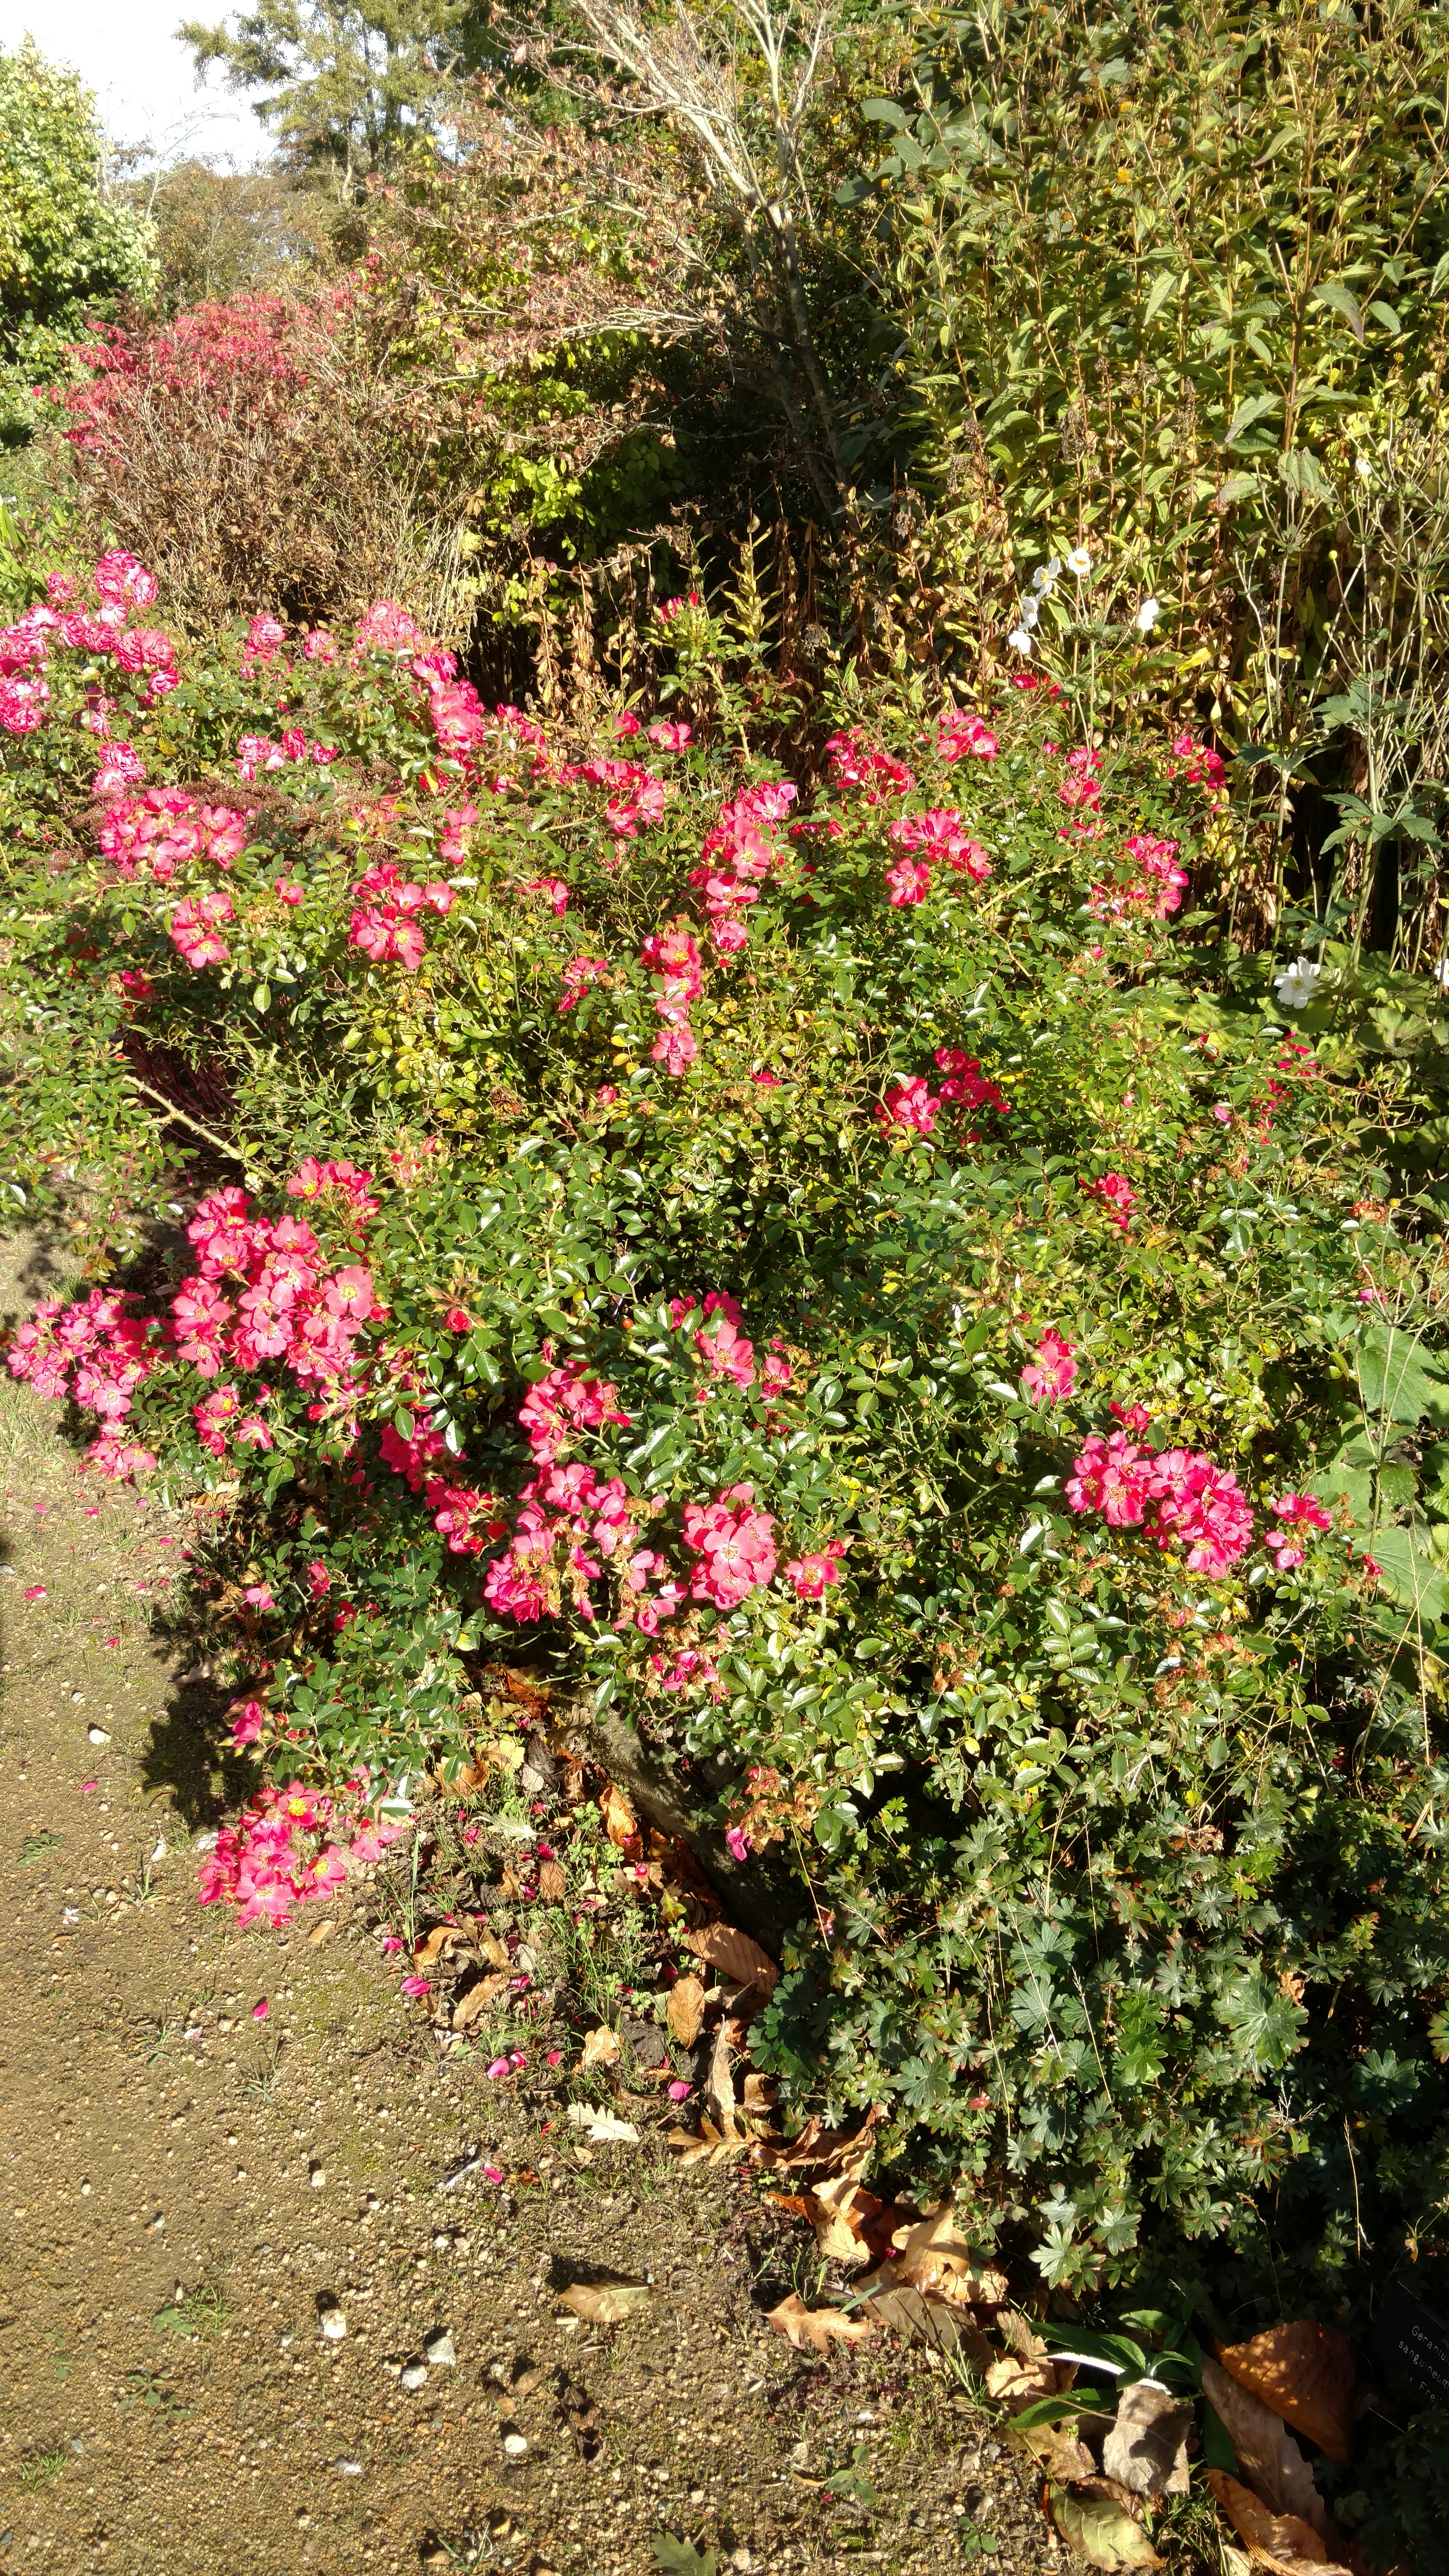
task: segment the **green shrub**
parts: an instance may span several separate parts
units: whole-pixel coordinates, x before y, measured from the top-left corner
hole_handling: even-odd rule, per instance
[[[90,97],[74,74],[48,64],[28,39],[15,54],[0,54],[0,358],[12,383],[40,380],[61,370],[65,343],[78,331],[88,307],[145,291],[151,276],[151,227],[103,186],[103,151]]]
[[[877,279],[920,474],[937,504],[925,546],[935,572],[937,615],[969,658],[1015,624],[1019,590],[1033,566],[1084,545],[1096,561],[1092,621],[1127,620],[1147,593],[1163,603],[1143,682],[1154,697],[1207,712],[1233,736],[1308,751],[1319,703],[1406,648],[1390,696],[1435,695],[1441,659],[1444,294],[1449,258],[1444,191],[1445,13],[1398,5],[1372,18],[1306,0],[1206,0],[1169,12],[1146,2],[1110,10],[994,6],[969,17],[919,13],[916,77],[896,98],[865,102],[886,155],[846,193],[879,206]]]

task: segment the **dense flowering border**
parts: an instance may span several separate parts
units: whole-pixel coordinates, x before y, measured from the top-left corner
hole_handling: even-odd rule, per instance
[[[286,1183],[287,1208],[268,1216],[235,1186],[203,1199],[187,1229],[197,1262],[162,1314],[137,1315],[131,1297],[101,1290],[67,1308],[46,1300],[12,1341],[10,1371],[96,1420],[85,1463],[116,1480],[152,1472],[178,1399],[211,1460],[272,1451],[295,1413],[369,1491],[373,1457],[408,1489],[451,1558],[474,1561],[487,1610],[522,1627],[559,1618],[640,1646],[651,1692],[720,1700],[725,1686],[696,1614],[729,1615],[776,1588],[818,1605],[842,1583],[849,1541],[817,1526],[789,1531],[745,1477],[681,1498],[665,1517],[635,1491],[606,1444],[634,1427],[615,1382],[545,1342],[515,1423],[527,1460],[516,1478],[480,1472],[437,1424],[433,1372],[395,1320],[369,1244],[384,1189],[408,1187],[418,1155],[405,1149],[384,1183],[346,1159],[307,1157]],[[109,659],[144,716],[179,684],[179,659],[155,630],[131,623],[155,604],[155,581],[130,557],[113,553],[94,568],[95,608],[71,608],[75,584],[52,575],[46,600],[0,636],[1,724],[24,734],[69,721],[95,740],[99,854],[117,885],[152,894],[175,955],[195,977],[248,969],[239,942],[284,936],[288,917],[331,903],[330,937],[375,968],[413,977],[472,881],[410,871],[391,854],[349,871],[342,898],[293,872],[251,882],[257,807],[150,782],[100,675]],[[748,965],[752,917],[769,887],[809,910],[819,857],[864,815],[882,852],[872,894],[887,916],[921,908],[941,877],[978,898],[999,864],[954,805],[919,802],[915,770],[855,727],[825,744],[825,794],[807,809],[793,780],[757,780],[727,795],[703,832],[670,912],[626,960],[579,950],[560,964],[552,1012],[565,1020],[598,990],[633,991],[657,1023],[648,1054],[666,1082],[684,1082],[700,1056],[693,1016],[710,979]],[[441,810],[431,832],[441,867],[463,867],[485,801],[571,788],[597,813],[606,874],[661,823],[680,796],[676,778],[620,750],[563,759],[535,720],[509,704],[491,709],[395,603],[378,602],[350,641],[313,629],[293,648],[279,619],[253,618],[237,654],[241,680],[274,700],[276,733],[240,729],[232,758],[240,788],[307,779],[330,795],[350,721],[347,687],[374,678],[413,732],[415,787]],[[1252,1545],[1253,1512],[1234,1476],[1202,1452],[1144,1444],[1148,1414],[1114,1404],[1122,1429],[1087,1432],[1065,1485],[1070,1511],[1174,1553],[1188,1572],[1223,1577]],[[1187,881],[1173,840],[1134,831],[1106,877],[1100,753],[1045,744],[1066,849],[1091,849],[1084,915],[1144,941],[1179,906]],[[780,1338],[758,1352],[736,1297],[721,1287],[668,1303],[671,1351],[698,1373],[698,1401],[723,1387],[758,1397],[767,1447],[788,1443],[796,1365]],[[1003,1081],[958,1043],[933,1046],[929,1069],[887,1079],[873,1113],[882,1146],[912,1153],[940,1138],[960,1150],[1013,1112]],[[287,1821],[271,1792],[251,1808],[207,1880],[250,1920],[276,1920],[326,1877],[344,1828],[312,1852],[286,1840],[332,1829],[321,1804]],[[1077,1395],[1080,1353],[1056,1327],[1037,1325],[1019,1372],[1020,1399],[1045,1415]],[[921,743],[940,766],[997,761],[999,736],[976,712],[945,710]],[[1269,1550],[1280,1572],[1302,1565],[1308,1533],[1331,1525],[1312,1497],[1288,1493],[1270,1504]],[[1310,1053],[1289,1041],[1253,1112],[1261,1136],[1316,1072]],[[1141,1210],[1133,1181],[1110,1169],[1076,1174],[1075,1187],[1125,1236]],[[691,752],[691,725],[621,716],[617,730],[667,763]],[[343,690],[320,730],[284,720],[308,672]],[[307,1568],[311,1602],[342,1632],[359,1617],[319,1556]],[[1183,738],[1172,759],[1211,801],[1222,788],[1218,757]],[[524,875],[518,890],[564,923],[576,900],[568,878]],[[244,1701],[238,1742],[288,1739],[284,1717],[255,1696]],[[390,826],[397,797],[339,808],[355,839]],[[354,1772],[337,1807],[357,1852],[368,1775]],[[143,1015],[155,987],[142,969],[119,974],[128,1010]],[[130,1416],[144,1394],[159,1430],[137,1437]],[[241,1595],[259,1618],[277,1607],[266,1583]],[[472,1318],[457,1306],[447,1329],[466,1336]],[[774,1068],[757,1063],[753,1083],[777,1086]]]

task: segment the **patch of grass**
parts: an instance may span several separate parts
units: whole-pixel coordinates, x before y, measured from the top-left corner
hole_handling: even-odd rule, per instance
[[[204,2285],[158,2311],[152,2322],[155,2329],[188,2339],[217,2335],[229,2318],[231,2312],[222,2293],[213,2286]]]
[[[40,2491],[58,2476],[65,2466],[69,2455],[64,2445],[57,2445],[34,2451],[21,2460],[17,2474],[17,2482],[22,2492],[33,2493]]]
[[[244,2089],[249,2096],[265,2101],[271,2099],[277,2083],[285,2040],[284,2035],[279,2035],[269,2045],[265,2046],[254,2068],[245,2080]]]
[[[30,1865],[61,1844],[62,1836],[49,1829],[42,1829],[25,1837],[21,1844],[19,1857],[22,1865]]]

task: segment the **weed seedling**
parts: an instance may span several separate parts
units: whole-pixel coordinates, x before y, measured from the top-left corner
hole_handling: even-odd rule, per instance
[[[188,2339],[213,2336],[220,2332],[231,2312],[221,2292],[212,2286],[204,2285],[158,2311],[153,2321],[155,2329]]]
[[[38,2492],[51,2482],[65,2467],[68,2455],[64,2446],[58,2445],[33,2452],[21,2461],[17,2475],[22,2492],[31,2493]]]

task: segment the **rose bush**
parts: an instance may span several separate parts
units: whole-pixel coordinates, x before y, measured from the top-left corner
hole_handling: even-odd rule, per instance
[[[1360,1142],[1360,1100],[1296,1034],[1259,961],[1208,944],[1192,904],[1223,765],[1194,742],[1076,743],[1049,687],[963,712],[903,685],[811,732],[701,602],[663,623],[677,656],[668,718],[581,743],[494,708],[386,602],[346,635],[255,621],[221,665],[164,648],[147,575],[115,558],[49,592],[4,633],[8,1145],[15,1201],[71,1208],[99,1285],[14,1333],[10,1369],[73,1407],[89,1473],[153,1477],[200,1500],[194,1588],[224,1646],[259,1784],[202,1893],[273,1921],[404,1820],[421,1784],[468,1760],[483,1669],[516,1658],[550,1683],[556,1713],[625,1726],[791,1925],[755,2047],[790,2103],[842,2122],[876,2106],[881,2157],[1077,2292],[1176,2264],[1249,2294],[1278,2261],[1336,2297],[1361,2245],[1442,2251],[1446,2184],[1443,1641],[1449,1518],[1440,1249],[1398,1218]],[[217,1161],[180,1194],[198,1128]]]

